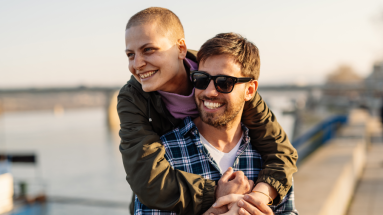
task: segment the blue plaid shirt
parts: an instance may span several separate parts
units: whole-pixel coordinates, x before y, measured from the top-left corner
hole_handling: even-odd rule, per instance
[[[217,182],[221,177],[220,169],[200,140],[200,136],[196,126],[189,116],[179,125],[179,127],[161,137],[161,140],[165,148],[165,157],[173,168],[187,172],[200,175],[207,179],[213,180]],[[232,167],[234,171],[243,171],[248,178],[255,181],[262,167],[262,162],[261,155],[254,149],[250,143],[250,138],[248,135],[248,129],[242,124],[242,129],[244,132],[244,136],[237,152],[236,158]],[[276,206],[270,206],[275,214],[298,214],[297,210],[295,209],[293,187],[291,188],[281,203]],[[176,212],[155,209],[151,209],[140,203],[136,195],[135,202],[135,215],[176,215]]]

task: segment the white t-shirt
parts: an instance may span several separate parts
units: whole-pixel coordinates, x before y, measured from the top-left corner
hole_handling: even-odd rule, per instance
[[[219,150],[213,146],[200,134],[200,137],[201,141],[206,148],[209,152],[212,157],[217,164],[220,169],[221,174],[223,174],[228,168],[233,166],[236,156],[238,150],[240,145],[243,138],[243,132],[242,135],[240,139],[236,145],[230,152],[226,153],[223,152]]]

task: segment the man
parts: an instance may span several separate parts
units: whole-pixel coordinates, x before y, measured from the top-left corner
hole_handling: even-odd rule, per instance
[[[250,100],[256,92],[258,84],[257,80],[259,75],[259,56],[257,47],[239,35],[233,33],[219,34],[206,42],[198,53],[197,58],[199,65],[199,71],[192,72],[191,80],[195,88],[195,99],[200,115],[193,120],[189,117],[185,118],[178,128],[162,136],[161,140],[165,148],[165,157],[173,168],[190,173],[198,174],[207,179],[218,181],[222,177],[221,181],[228,181],[232,167],[235,171],[242,171],[246,179],[255,180],[262,166],[262,158],[250,143],[250,139],[248,135],[248,130],[241,122],[242,114],[245,102]],[[252,214],[297,214],[293,200],[293,187],[289,190],[282,202],[276,206],[264,207],[265,204],[273,204],[274,191],[266,186],[257,186],[252,192],[243,196],[237,194],[234,204],[228,206],[232,209],[227,213]],[[136,197],[135,202],[135,214],[175,214],[174,212],[155,209],[150,209],[144,205]],[[204,214],[227,212],[227,207],[211,208]],[[246,203],[246,210],[239,210],[237,206],[242,206]],[[216,197],[221,197],[230,193],[218,193]],[[228,168],[228,172],[221,176]]]

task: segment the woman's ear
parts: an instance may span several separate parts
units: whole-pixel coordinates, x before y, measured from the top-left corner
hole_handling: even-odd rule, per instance
[[[187,50],[187,48],[186,43],[184,38],[178,40],[176,45],[177,45],[179,52],[179,59],[183,59],[182,60],[186,58]]]
[[[247,88],[245,94],[245,101],[247,101],[251,100],[254,96],[257,90],[258,86],[258,82],[257,80],[253,80],[248,83]]]

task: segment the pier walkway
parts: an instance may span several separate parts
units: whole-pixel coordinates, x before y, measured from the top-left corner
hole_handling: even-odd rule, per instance
[[[366,161],[363,173],[357,186],[347,214],[350,215],[359,215],[363,214],[374,215],[379,215],[383,214],[383,141],[372,143],[367,152]]]
[[[360,215],[369,214],[367,215],[383,214],[383,155],[382,126],[379,119],[370,115],[364,110],[353,110],[348,117],[348,121],[337,133],[337,135],[315,151],[300,164],[299,170],[294,176],[296,207],[301,214],[308,215]]]

